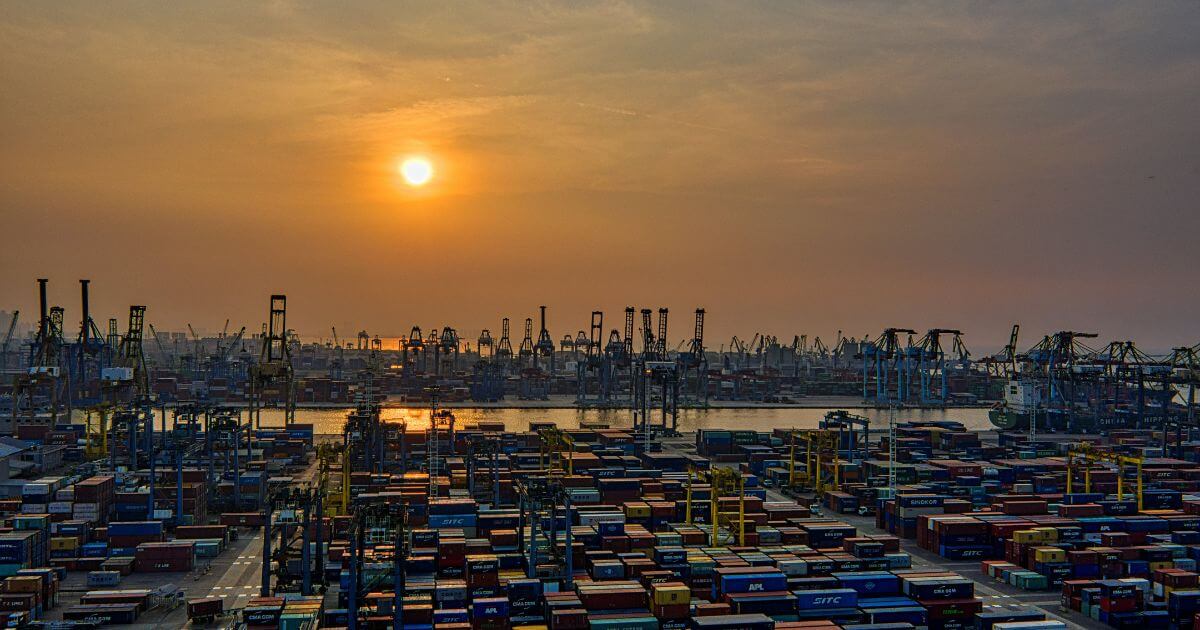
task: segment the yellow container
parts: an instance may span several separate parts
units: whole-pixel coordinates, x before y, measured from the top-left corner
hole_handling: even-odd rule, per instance
[[[649,518],[651,515],[651,509],[649,505],[645,503],[626,503],[624,507],[626,516],[632,518]]]
[[[653,603],[657,605],[667,606],[672,605],[686,604],[690,602],[691,596],[690,590],[686,585],[678,583],[661,583],[653,585]]]
[[[1059,537],[1057,529],[1052,527],[1044,527],[1042,528],[1035,528],[1035,531],[1040,532],[1042,537],[1041,540],[1044,542],[1057,542]]]
[[[11,593],[37,593],[41,591],[42,578],[39,576],[16,576],[7,578],[4,582],[4,591]]]
[[[52,537],[50,540],[50,549],[56,551],[69,551],[77,549],[79,546],[79,539],[76,537]]]
[[[1020,544],[1031,544],[1043,542],[1041,531],[1035,530],[1020,530],[1013,533],[1013,541]]]
[[[1042,563],[1057,563],[1066,561],[1066,552],[1062,549],[1051,547],[1040,547],[1035,550],[1035,561]]]
[[[1148,563],[1150,572],[1151,571],[1166,569],[1170,569],[1173,568],[1173,561],[1162,561],[1160,562],[1152,562]]]

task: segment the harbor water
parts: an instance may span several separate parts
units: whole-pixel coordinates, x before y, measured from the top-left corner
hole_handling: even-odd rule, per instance
[[[679,429],[684,432],[707,428],[738,429],[768,431],[777,428],[815,428],[831,408],[711,408],[680,410]],[[453,412],[459,427],[476,422],[503,422],[508,431],[527,431],[531,422],[551,422],[563,429],[578,428],[583,424],[602,423],[614,428],[628,427],[632,424],[630,410],[547,408],[455,408]],[[952,409],[855,409],[850,412],[869,418],[873,429],[886,429],[890,416],[897,422],[924,421],[959,421],[969,430],[986,431],[994,428],[988,418],[988,410],[984,408],[956,408]],[[349,408],[297,409],[295,422],[313,425],[317,434],[340,434]],[[405,420],[411,428],[428,427],[429,409],[425,407],[388,407],[381,412],[384,420]],[[283,424],[283,411],[278,409],[263,409],[262,415],[263,426],[278,426]]]

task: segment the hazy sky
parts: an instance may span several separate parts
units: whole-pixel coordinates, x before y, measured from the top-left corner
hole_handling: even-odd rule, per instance
[[[270,292],[288,293],[292,326],[307,335],[326,335],[330,325],[388,335],[449,324],[471,339],[506,315],[518,322],[548,303],[553,337],[585,327],[589,310],[603,308],[614,325],[624,305],[673,308],[672,338],[689,334],[691,309],[708,308],[710,346],[760,330],[783,336],[875,333],[885,327],[961,327],[970,346],[999,346],[1016,320],[1028,339],[1056,329],[1090,330],[1155,348],[1200,342],[1200,2],[750,2],[704,3],[330,2],[3,2],[0,18],[0,306],[34,313],[37,276],[52,278],[51,297],[78,318],[78,277],[92,278],[94,310],[103,318],[143,302],[157,328],[261,324]],[[395,174],[399,159],[426,154],[439,171],[431,185],[411,190]]]

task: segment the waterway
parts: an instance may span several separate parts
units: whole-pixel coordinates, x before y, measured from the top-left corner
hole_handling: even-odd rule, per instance
[[[755,409],[710,408],[680,410],[679,429],[684,432],[707,428],[767,431],[777,428],[814,428],[831,408],[769,408]],[[530,422],[552,422],[560,428],[577,428],[583,423],[605,423],[614,429],[632,426],[629,410],[574,409],[470,408],[457,408],[453,410],[458,428],[476,422],[503,422],[507,429],[515,431],[528,430]],[[855,409],[850,411],[869,419],[873,429],[886,429],[890,416],[897,422],[947,420],[958,421],[971,430],[987,431],[994,428],[988,419],[988,410],[983,408],[959,408],[955,409]],[[348,409],[300,409],[296,411],[296,423],[313,424],[317,434],[340,434]],[[385,420],[405,420],[410,428],[426,428],[429,423],[429,408],[386,407],[381,414]],[[282,426],[284,413],[277,409],[262,410],[263,426]]]

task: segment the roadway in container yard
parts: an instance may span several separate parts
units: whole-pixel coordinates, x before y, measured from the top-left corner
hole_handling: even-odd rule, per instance
[[[232,542],[215,558],[198,560],[195,570],[185,573],[133,573],[123,578],[117,587],[87,588],[86,583],[86,572],[69,571],[60,591],[59,605],[45,612],[42,618],[46,620],[61,620],[63,612],[67,607],[78,604],[81,597],[89,590],[153,590],[171,584],[184,591],[183,599],[178,606],[161,605],[142,613],[136,623],[124,627],[139,630],[168,628],[203,627],[218,628],[229,627],[237,617],[237,612],[207,626],[194,626],[188,623],[186,612],[186,600],[210,597],[222,598],[224,611],[238,611],[260,594],[262,563],[263,529],[238,528],[240,535],[237,541]],[[294,483],[302,484],[315,480],[318,464],[315,457],[309,467],[294,476]]]
[[[1029,591],[1018,589],[989,577],[982,571],[980,561],[950,561],[918,546],[915,540],[900,538],[901,550],[911,555],[913,569],[953,571],[974,582],[976,595],[982,600],[985,609],[1008,605],[1035,606],[1047,614],[1047,618],[1064,622],[1070,627],[1100,630],[1112,627],[1077,613],[1062,610],[1060,591]],[[831,513],[822,508],[822,516],[840,520],[857,528],[861,534],[888,535],[887,531],[876,528],[874,518]],[[664,450],[682,453],[696,454],[694,434],[686,434],[680,438],[662,440]],[[791,502],[796,500],[772,488],[765,488],[768,500],[772,501]],[[719,464],[712,462],[713,466],[734,468],[737,464]]]
[[[63,612],[67,607],[78,604],[81,597],[89,590],[132,590],[141,589],[154,590],[172,583],[184,592],[183,600],[215,596],[223,598],[225,610],[243,607],[250,598],[258,595],[261,579],[262,529],[257,529],[255,535],[245,534],[233,542],[217,557],[205,562],[198,562],[196,569],[186,573],[133,573],[122,578],[117,587],[92,588],[86,587],[86,572],[69,571],[60,591],[59,605],[43,614],[43,620],[61,620]],[[142,613],[136,623],[125,627],[141,629],[188,627],[185,601],[176,606],[161,605]],[[218,623],[211,627],[227,626],[232,617],[227,617],[224,624]]]

